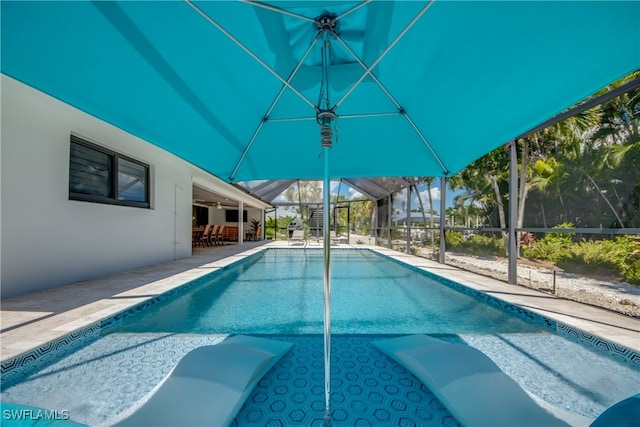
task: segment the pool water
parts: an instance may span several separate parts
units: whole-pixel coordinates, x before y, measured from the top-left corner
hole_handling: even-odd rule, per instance
[[[323,333],[323,258],[321,250],[295,250],[272,250],[216,277],[190,292],[170,301],[159,304],[140,314],[135,322],[124,322],[114,329],[121,332],[179,332],[279,334],[306,334]],[[455,290],[370,251],[362,250],[333,250],[331,265],[331,331],[340,334],[408,334],[412,333],[445,334],[475,333],[484,334],[517,332],[526,333],[540,332],[544,327],[514,316],[496,307],[490,306],[471,296]]]
[[[264,376],[241,410],[233,425],[320,425],[323,416],[322,387],[322,252],[317,250],[268,250],[212,275],[210,280],[154,305],[105,329],[102,337],[76,351],[69,350],[63,357],[14,385],[2,390],[2,400],[67,411],[72,419],[92,425],[108,425],[120,419],[155,388],[185,354],[196,347],[220,342],[228,333],[263,334],[296,343],[293,349]],[[335,425],[411,425],[456,426],[456,422],[425,386],[405,370],[368,344],[379,337],[415,333],[431,334],[450,341],[467,343],[483,351],[504,371],[528,391],[558,407],[593,419],[614,403],[640,391],[640,368],[568,339],[547,328],[488,304],[367,250],[333,250],[332,255],[332,330],[336,335],[332,341],[332,392]]]

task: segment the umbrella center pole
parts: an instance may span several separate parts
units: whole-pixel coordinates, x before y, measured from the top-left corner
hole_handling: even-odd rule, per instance
[[[323,244],[324,270],[323,274],[324,280],[324,320],[323,324],[324,350],[324,380],[325,410],[324,419],[326,427],[331,425],[331,409],[330,405],[331,387],[331,312],[331,303],[330,232],[330,223],[329,219],[330,209],[330,152],[333,141],[333,134],[332,121],[336,119],[336,115],[330,108],[330,96],[329,69],[331,58],[331,50],[330,33],[335,30],[336,19],[331,16],[324,16],[317,20],[318,31],[322,32],[323,39],[322,58],[322,78],[320,94],[318,102],[316,119],[320,129],[320,139],[324,163],[323,186]]]
[[[325,425],[330,425],[330,394],[331,380],[330,376],[331,370],[330,362],[331,344],[331,286],[330,249],[331,239],[330,241],[329,219],[330,205],[329,201],[330,193],[329,162],[330,147],[323,147],[324,161],[323,200],[323,227],[324,283],[324,378],[325,400]]]
[[[331,356],[331,280],[330,247],[331,243],[330,234],[330,223],[329,219],[330,209],[330,151],[332,147],[333,131],[331,125],[331,121],[336,117],[331,111],[322,111],[318,113],[317,119],[320,126],[320,136],[324,163],[323,186],[323,246],[324,270],[323,274],[324,280],[324,327],[323,331],[324,343],[324,380],[325,402],[325,425],[331,425],[330,394],[331,380],[330,376],[331,370],[330,360]]]

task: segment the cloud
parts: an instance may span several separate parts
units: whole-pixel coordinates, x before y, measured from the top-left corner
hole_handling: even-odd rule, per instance
[[[404,189],[397,193],[394,202],[394,209],[400,211],[406,210],[407,189]],[[430,191],[431,193],[434,210],[439,211],[439,202],[441,198],[441,192],[439,187],[432,187]],[[429,210],[429,198],[428,194],[429,192],[426,188],[422,189],[419,187],[420,196],[425,210]],[[415,210],[420,208],[420,202],[418,201],[418,197],[416,193],[412,191],[411,209]]]
[[[430,191],[431,192],[431,196],[434,203],[440,200],[441,196],[440,188],[434,188],[432,187]],[[423,204],[428,204],[429,197],[428,193],[430,192],[426,189],[422,190],[424,191],[420,191],[420,196],[423,202]],[[415,199],[417,203],[417,195]]]
[[[275,204],[280,203],[288,204],[292,202],[284,196],[284,192],[278,196],[275,199],[271,202]]]
[[[358,199],[365,198],[365,196],[363,194],[356,190],[350,187],[349,186],[348,197],[351,199]]]

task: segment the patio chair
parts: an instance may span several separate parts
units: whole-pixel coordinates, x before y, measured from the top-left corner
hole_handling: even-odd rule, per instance
[[[211,231],[209,235],[208,241],[210,245],[217,245],[217,235],[220,227],[221,226],[217,224],[212,226]]]
[[[588,426],[590,420],[585,417],[560,410],[529,394],[482,352],[468,345],[451,343],[423,335],[413,335],[372,342],[374,346],[406,368],[425,384],[447,408],[461,424],[467,427],[480,426],[520,426],[560,426],[579,425]]]
[[[293,230],[291,236],[290,236],[288,241],[289,245],[297,243],[303,244],[305,243],[304,234],[303,230]]]
[[[210,242],[211,234],[213,227],[212,225],[206,224],[203,233],[199,236],[200,242],[199,242],[203,247],[208,246],[210,246]]]
[[[223,224],[221,225],[220,225],[217,233],[215,238],[216,244],[223,245],[224,245],[224,235],[225,225]]]
[[[239,335],[227,339],[219,344],[196,348],[184,356],[150,397],[130,415],[113,425],[120,426],[225,426],[230,425],[255,386],[293,345],[287,342],[250,336]]]
[[[262,232],[262,227],[263,226],[259,225],[256,230],[255,236],[255,240],[261,240]]]
[[[335,231],[331,229],[330,234],[330,241],[332,245],[339,245],[341,242],[341,238],[337,236]]]
[[[192,246],[195,246],[201,243],[201,241],[203,234],[204,231],[203,230],[195,229],[193,230],[192,231]]]

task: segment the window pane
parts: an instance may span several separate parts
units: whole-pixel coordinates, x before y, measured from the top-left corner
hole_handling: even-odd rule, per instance
[[[118,160],[118,200],[134,201],[139,202],[147,202],[147,169],[145,166],[120,158]]]
[[[72,142],[70,153],[70,168],[69,191],[73,193],[78,193],[96,196],[109,197],[112,195],[111,184],[111,156],[80,144]]]

